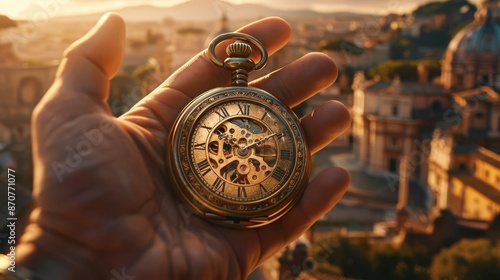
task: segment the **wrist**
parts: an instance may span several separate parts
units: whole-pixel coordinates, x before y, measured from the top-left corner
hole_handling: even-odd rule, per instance
[[[28,226],[25,232],[16,248],[16,256],[15,263],[16,269],[24,269],[29,271],[38,277],[33,279],[39,279],[43,280],[48,279],[54,280],[61,279],[92,279],[93,272],[88,269],[89,260],[91,260],[91,253],[80,246],[64,241],[63,239],[42,230],[39,226],[33,224]]]

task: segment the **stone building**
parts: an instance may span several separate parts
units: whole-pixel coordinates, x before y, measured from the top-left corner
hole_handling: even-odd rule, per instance
[[[386,177],[375,186],[376,180],[366,180],[365,185],[355,186],[355,189],[386,190],[388,185],[398,186],[400,181],[407,181],[409,185],[408,204],[423,198],[427,201],[418,205],[423,206],[422,212],[410,209],[410,222],[417,219],[415,213],[425,213],[426,219],[419,218],[420,223],[429,225],[445,210],[456,216],[458,223],[464,226],[484,230],[500,211],[500,98],[498,93],[500,83],[500,0],[486,0],[481,3],[474,22],[463,28],[451,41],[442,61],[442,76],[439,84],[429,83],[426,68],[419,67],[420,82],[405,82],[396,77],[392,82],[377,80],[366,80],[362,74],[358,74],[353,85],[354,93],[353,116],[353,152],[357,165],[355,182],[361,177]],[[408,158],[408,180],[401,180],[399,164],[402,158]],[[415,197],[411,191],[421,187],[427,194],[423,197]],[[423,226],[427,231],[433,228]]]
[[[354,85],[353,127],[354,143],[354,153],[361,165],[366,167],[367,171],[372,174],[377,174],[388,172],[395,174],[399,172],[399,163],[401,155],[411,156],[414,151],[426,150],[435,123],[442,118],[443,109],[449,107],[451,102],[449,95],[441,86],[429,83],[403,82],[397,76],[392,82],[380,81],[365,81],[362,75],[358,73]],[[425,178],[426,172],[420,163],[420,159],[416,158],[412,164],[413,168],[412,178],[417,179]]]
[[[12,28],[15,28],[15,21],[14,24],[0,26],[0,171],[7,166],[15,167],[24,178],[24,182],[31,182],[31,170],[30,125],[31,112],[52,83],[56,71],[57,65],[29,65],[25,63],[19,58],[14,50],[13,43],[6,40],[4,34]]]

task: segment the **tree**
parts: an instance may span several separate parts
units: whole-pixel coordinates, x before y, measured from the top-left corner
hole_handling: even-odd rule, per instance
[[[314,247],[319,249],[318,255],[323,256],[328,256],[327,260],[332,267],[338,269],[344,277],[369,280],[426,280],[430,279],[428,271],[429,259],[429,253],[425,246],[417,244],[410,246],[406,245],[399,248],[394,248],[388,245],[383,247],[372,245],[368,237],[360,238],[350,238],[338,236],[334,236],[326,240],[317,241]]]
[[[321,51],[324,50],[341,51],[345,53],[348,53],[352,55],[361,55],[363,52],[363,48],[362,48],[358,46],[354,43],[350,41],[342,39],[336,39],[338,40],[326,41],[321,42],[319,47]]]
[[[343,276],[352,278],[363,279],[369,279],[370,275],[372,275],[369,254],[371,251],[371,247],[368,238],[363,238],[351,239],[339,236],[336,236],[325,242],[322,242],[322,247],[329,248],[334,248],[332,254],[327,251],[321,253],[320,255],[328,255],[328,262],[331,264],[340,268]],[[329,245],[324,246],[325,244]]]
[[[369,70],[369,75],[372,77],[378,76],[382,79],[388,81],[392,80],[397,74],[402,81],[414,82],[418,81],[419,77],[418,72],[418,67],[419,63],[423,63],[429,72],[429,79],[431,80],[436,77],[440,75],[441,67],[439,61],[429,60],[391,60],[376,66]]]
[[[481,280],[500,279],[500,245],[493,246],[489,240],[483,239],[464,239],[447,249],[444,249],[433,258],[431,269],[432,279],[439,280],[451,279],[462,280]]]

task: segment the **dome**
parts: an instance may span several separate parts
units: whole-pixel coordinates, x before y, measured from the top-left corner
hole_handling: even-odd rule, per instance
[[[483,2],[475,17],[475,21],[463,28],[451,41],[445,55],[445,60],[452,63],[490,63],[500,61],[500,54],[498,51],[500,48],[500,0],[488,0]]]

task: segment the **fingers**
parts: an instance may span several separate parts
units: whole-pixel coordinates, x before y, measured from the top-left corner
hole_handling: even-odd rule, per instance
[[[350,176],[348,172],[344,169],[339,167],[332,167],[323,171],[310,182],[298,204],[284,216],[281,220],[282,227],[285,234],[285,239],[290,240],[301,234],[320,218],[333,208],[342,197],[349,186]]]
[[[351,120],[350,114],[347,108],[341,103],[337,101],[329,101],[322,104],[312,112],[301,119],[302,126],[303,126],[311,153],[313,154],[322,149],[331,142],[338,136],[341,134],[350,126]]]
[[[337,167],[332,167],[325,170],[315,177],[309,184],[299,202],[287,213],[278,221],[267,226],[257,229],[259,237],[263,250],[261,253],[259,262],[274,254],[284,246],[295,240],[320,218],[333,208],[346,191],[349,185],[350,177],[349,173],[344,169]]]
[[[260,88],[274,95],[288,106],[293,107],[322,90],[333,84],[337,78],[338,72],[336,65],[327,55],[320,53],[310,53],[286,66],[260,79],[249,84],[252,86]]]
[[[227,71],[220,67],[215,66],[209,59],[205,50],[187,63],[166,80],[162,87],[168,87],[176,90],[182,92],[192,98],[210,89],[220,86],[229,85],[231,77]],[[270,55],[274,53],[285,45],[288,41],[291,35],[291,28],[287,22],[279,18],[272,17],[260,20],[239,29],[238,32],[246,33],[257,38],[264,46]],[[217,50],[219,54],[223,46]]]
[[[74,102],[78,102],[85,95],[104,102],[108,95],[109,81],[116,73],[119,69],[123,55],[125,43],[125,26],[121,17],[115,14],[109,13],[102,17],[100,21],[85,35],[80,39],[71,45],[65,52],[65,54],[57,73],[55,85],[61,86],[65,90],[53,91],[49,92],[48,98],[58,98],[53,95],[61,95],[60,98],[68,102],[68,97],[77,98]]]

